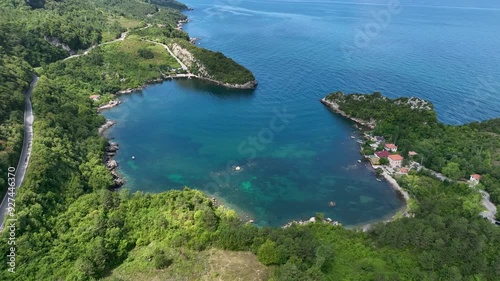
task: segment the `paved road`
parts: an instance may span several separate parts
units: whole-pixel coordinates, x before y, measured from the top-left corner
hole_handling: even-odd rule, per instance
[[[34,88],[38,80],[38,78],[35,74],[28,90],[25,95],[25,101],[26,105],[24,115],[24,134],[22,150],[20,156],[16,170],[15,179],[16,194],[19,187],[20,187],[23,181],[25,174],[28,165],[31,152],[31,148],[33,137],[33,123],[34,119],[32,110],[31,97]],[[4,225],[4,221],[7,211],[8,204],[7,201],[10,196],[7,193],[4,197],[0,206],[0,231],[3,230]]]
[[[482,202],[483,206],[488,210],[481,212],[481,216],[487,219],[492,223],[496,223],[496,219],[495,217],[497,210],[496,206],[490,201],[490,195],[486,192],[482,190],[479,190],[482,196]]]

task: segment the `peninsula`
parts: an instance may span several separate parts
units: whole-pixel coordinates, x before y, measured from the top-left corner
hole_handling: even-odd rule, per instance
[[[475,196],[480,201],[479,193],[485,198],[489,198],[498,208],[500,204],[500,119],[494,119],[483,122],[476,122],[459,126],[446,125],[438,121],[437,116],[432,104],[428,101],[414,97],[391,99],[383,96],[377,92],[370,95],[364,94],[355,94],[345,95],[341,92],[335,92],[323,98],[321,102],[338,114],[350,119],[366,128],[361,148],[361,152],[379,172],[386,176],[397,177],[406,191],[411,194],[416,191],[408,181],[419,179],[418,175],[431,176],[437,179],[452,184],[468,186],[475,190],[479,190]],[[481,213],[494,224],[500,217],[497,212],[495,218],[495,209],[487,200],[483,200],[487,212]]]

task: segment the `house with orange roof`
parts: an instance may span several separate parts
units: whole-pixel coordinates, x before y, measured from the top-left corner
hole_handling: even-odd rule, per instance
[[[398,154],[388,155],[389,164],[391,168],[401,168],[403,159],[405,159],[400,155]]]
[[[403,166],[400,170],[400,173],[403,174],[408,174],[408,169],[404,167]]]
[[[477,174],[472,174],[470,177],[470,182],[474,184],[478,184],[481,178],[481,175]]]
[[[398,147],[394,144],[390,143],[386,143],[384,147],[386,148],[384,149],[391,152],[397,152]]]
[[[94,94],[96,95],[92,95],[88,97],[94,101],[98,101],[100,99],[100,95]]]

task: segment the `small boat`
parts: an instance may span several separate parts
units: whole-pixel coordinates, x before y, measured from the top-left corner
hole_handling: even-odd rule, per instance
[[[330,201],[329,204],[330,207],[334,207],[336,205],[334,201]]]
[[[135,160],[135,156],[132,156],[132,160]]]
[[[361,160],[357,160],[359,164],[360,163],[363,162]]]
[[[351,139],[355,139],[355,136],[351,136]]]
[[[375,179],[380,182],[383,181],[379,178]]]

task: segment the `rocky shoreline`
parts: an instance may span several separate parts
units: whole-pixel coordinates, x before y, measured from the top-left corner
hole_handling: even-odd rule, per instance
[[[246,90],[255,89],[258,84],[256,80],[248,82],[244,84],[233,84],[225,83],[212,79],[192,74],[176,74],[172,75],[164,75],[163,77],[155,79],[148,81],[143,85],[139,87],[133,88],[128,88],[124,90],[121,90],[115,93],[115,95],[129,94],[138,91],[143,90],[148,86],[164,82],[164,81],[176,79],[181,78],[185,78],[189,79],[194,78],[211,82],[224,87],[231,89],[237,89]],[[104,108],[102,109],[110,108],[119,105],[121,102],[113,106]]]
[[[376,124],[375,120],[372,120],[368,121],[357,118],[352,117],[345,113],[344,111],[340,110],[340,106],[336,103],[325,98],[322,98],[321,101],[323,104],[342,116],[351,120],[359,124],[368,128],[373,129],[375,128]]]
[[[124,179],[120,177],[119,173],[117,171],[118,163],[112,158],[117,154],[115,153],[119,150],[119,146],[117,143],[113,142],[108,142],[106,147],[104,161],[106,167],[107,167],[111,174],[113,178],[113,185],[110,187],[113,189],[117,189],[124,185],[125,183]]]
[[[195,76],[197,78],[203,80],[209,81],[221,86],[223,86],[230,89],[234,89],[249,90],[254,89],[257,87],[258,83],[256,80],[250,81],[243,84],[233,84],[225,83],[209,78],[205,77]]]
[[[121,102],[120,100],[112,100],[110,101],[106,104],[102,106],[101,106],[96,110],[99,112],[105,109],[113,108],[113,107],[117,106],[122,103]]]
[[[288,223],[281,227],[283,228],[287,228],[292,226],[293,225],[306,225],[312,223],[317,223],[317,221],[316,217],[312,217],[308,220],[302,220],[296,221],[296,220],[288,222]],[[336,226],[342,226],[342,224],[329,218],[325,218],[321,223],[328,224]]]
[[[99,135],[103,136],[101,135],[103,134],[105,130],[109,129],[109,128],[117,123],[116,121],[110,120],[106,120],[106,121],[98,130]]]

